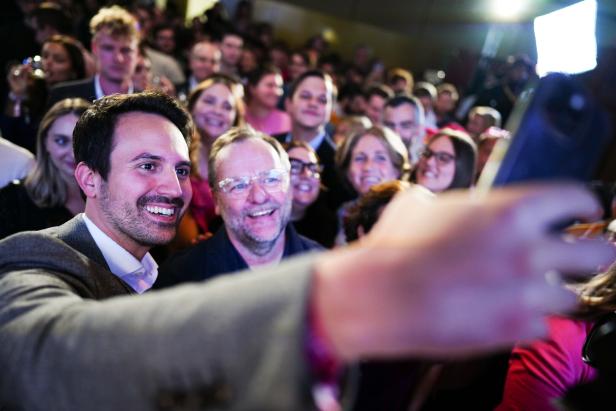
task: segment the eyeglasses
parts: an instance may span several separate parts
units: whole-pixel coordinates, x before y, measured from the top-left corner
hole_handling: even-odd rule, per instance
[[[253,176],[235,177],[226,178],[219,181],[217,185],[220,190],[226,194],[236,197],[242,197],[247,195],[255,181],[257,181],[259,185],[269,193],[272,193],[281,191],[287,187],[289,180],[289,173],[287,170],[279,169],[270,169],[272,170],[265,171]]]
[[[295,176],[300,175],[305,171],[303,170],[308,170],[308,174],[312,177],[319,178],[323,168],[321,164],[315,163],[304,162],[298,159],[291,158],[290,161],[291,168],[290,169],[290,173]]]
[[[449,153],[440,151],[433,151],[426,147],[420,155],[427,160],[431,158],[431,157],[435,157],[436,161],[440,166],[444,166],[449,164],[455,160],[455,156]]]

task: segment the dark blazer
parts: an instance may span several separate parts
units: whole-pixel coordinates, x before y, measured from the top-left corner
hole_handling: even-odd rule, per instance
[[[47,105],[48,108],[59,101],[66,98],[82,98],[90,102],[92,102],[97,99],[93,76],[92,78],[60,83],[61,84],[56,85],[50,89]]]
[[[309,410],[314,407],[310,400],[310,378],[304,352],[304,344],[307,292],[310,284],[311,258],[296,259],[251,275],[224,276],[204,284],[194,284],[139,296],[131,295],[129,287],[108,271],[102,256],[88,232],[80,216],[61,226],[43,231],[19,233],[0,241],[0,410],[86,410],[93,411],[124,410],[139,411],[168,409]]]
[[[328,207],[326,194],[322,190],[317,199],[306,210],[303,218],[292,223],[298,233],[317,242],[321,245],[327,248],[333,248],[338,230],[338,219],[337,214]]]
[[[218,230],[214,236],[172,256],[159,268],[159,276],[153,288],[164,288],[186,282],[195,282],[207,280],[222,274],[237,272],[248,269],[249,267],[238,251],[234,247],[229,238],[224,226]],[[324,249],[318,243],[299,235],[290,223],[285,232],[285,245],[283,253],[283,259],[306,252]]]
[[[0,189],[0,232],[0,239],[21,231],[39,230],[58,225],[70,220],[73,216],[71,212],[63,206],[40,208],[33,202],[21,181],[15,181]]]

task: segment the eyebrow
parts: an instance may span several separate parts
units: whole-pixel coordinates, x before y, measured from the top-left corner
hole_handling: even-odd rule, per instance
[[[147,159],[161,161],[163,157],[148,153],[141,153],[139,154],[130,160],[132,162],[144,159]]]
[[[148,153],[142,153],[129,160],[133,162],[146,159],[157,161],[163,161],[163,157],[156,155]],[[176,167],[179,166],[186,166],[191,167],[191,162],[189,161],[184,160],[177,163],[176,162]]]

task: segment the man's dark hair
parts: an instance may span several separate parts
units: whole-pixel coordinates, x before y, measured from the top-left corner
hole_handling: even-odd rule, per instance
[[[59,5],[49,2],[44,2],[39,5],[32,11],[30,16],[36,21],[37,26],[41,29],[47,27],[51,27],[56,30],[61,34],[72,34],[72,26],[70,18],[62,9]]]
[[[73,147],[76,163],[84,162],[89,168],[98,173],[106,180],[110,170],[110,156],[114,143],[113,139],[118,119],[121,115],[136,112],[156,114],[166,118],[174,124],[180,131],[189,145],[194,128],[189,114],[180,105],[176,100],[159,91],[146,92],[128,95],[113,95],[104,97],[96,101],[80,118],[75,127],[73,134]]]
[[[340,87],[338,96],[339,100],[350,99],[354,98],[355,96],[362,95],[363,97],[363,90],[361,86],[355,83],[348,82]]]
[[[379,96],[385,100],[388,100],[394,97],[394,93],[392,89],[385,85],[380,84],[376,84],[371,86],[366,89],[364,94],[366,99],[370,99],[374,95]]]
[[[310,67],[311,63],[311,60],[309,55],[308,54],[305,50],[295,50],[291,52],[290,53],[290,59],[295,55],[299,56],[307,67]]]
[[[288,94],[287,98],[292,99],[300,84],[306,79],[312,77],[323,79],[326,83],[330,83],[332,92],[332,102],[336,101],[337,94],[337,90],[335,85],[331,77],[326,73],[320,70],[315,69],[306,71],[300,75],[297,79],[291,83]]]
[[[167,22],[162,22],[164,23],[159,23],[154,26],[151,31],[154,39],[157,33],[163,30],[171,30],[174,34],[175,36],[176,32],[176,26],[172,24]]]
[[[396,108],[404,104],[408,104],[412,106],[419,107],[421,106],[421,102],[417,98],[413,96],[403,95],[398,95],[386,101],[385,107],[389,107]]]
[[[229,25],[217,36],[214,37],[214,40],[221,42],[224,41],[225,37],[230,36],[232,36],[240,38],[242,40],[243,44],[245,40],[243,35],[237,30],[233,27]]]
[[[418,98],[414,96],[404,95],[397,95],[386,101],[384,108],[396,108],[404,104],[408,104],[415,108],[415,113],[416,119],[415,121],[419,123],[423,126],[425,122],[425,116],[423,107],[421,103]]]
[[[272,64],[266,64],[260,66],[248,73],[246,78],[247,80],[247,84],[250,86],[256,87],[259,83],[263,77],[273,74],[276,75],[281,75],[280,69]]]
[[[385,108],[389,107],[394,108],[399,107],[404,104],[408,104],[415,109],[415,121],[423,127],[425,123],[425,116],[423,107],[421,103],[417,97],[404,94],[400,94],[396,96],[391,98],[385,102]]]

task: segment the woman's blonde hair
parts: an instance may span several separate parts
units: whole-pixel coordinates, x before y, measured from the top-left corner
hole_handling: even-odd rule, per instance
[[[59,101],[50,108],[42,119],[38,129],[36,146],[37,150],[36,161],[34,168],[26,177],[24,185],[29,196],[36,205],[41,208],[61,206],[65,204],[67,197],[67,189],[66,184],[61,175],[61,172],[53,163],[45,145],[49,130],[57,119],[68,114],[73,114],[79,117],[91,104],[84,99],[76,98],[72,98]]]
[[[583,317],[595,317],[602,314],[616,311],[616,263],[614,263],[606,271],[596,275],[586,282],[569,286],[577,292],[580,300],[581,307],[577,314]]]

